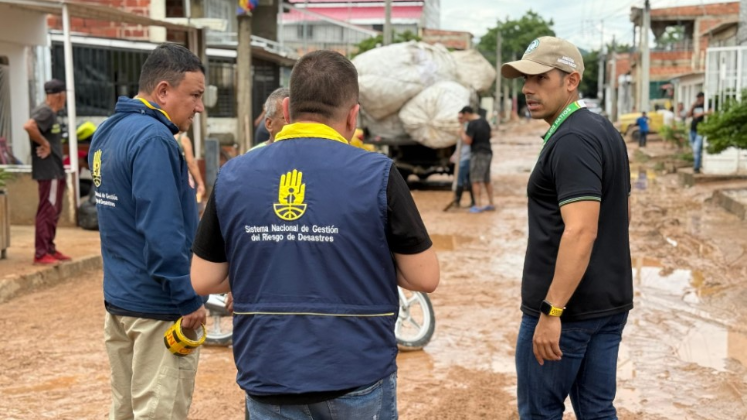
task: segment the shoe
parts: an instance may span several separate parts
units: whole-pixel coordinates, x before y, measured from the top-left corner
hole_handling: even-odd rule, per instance
[[[496,209],[494,205],[487,205],[482,208],[483,211],[495,211]]]
[[[56,251],[52,254],[51,255],[52,257],[59,261],[70,261],[73,259],[70,257],[65,255],[58,251]]]
[[[479,213],[483,211],[483,208],[476,206],[472,206],[469,210],[470,213]]]
[[[46,254],[40,258],[34,258],[34,260],[33,264],[36,265],[57,265],[59,264],[59,260],[55,259],[52,255]]]
[[[700,169],[694,169],[694,173],[697,174],[701,173],[700,172]]]

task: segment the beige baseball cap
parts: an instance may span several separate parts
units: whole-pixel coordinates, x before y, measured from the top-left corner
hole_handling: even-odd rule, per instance
[[[521,60],[507,63],[501,67],[501,72],[502,76],[509,79],[522,77],[524,75],[535,75],[544,73],[554,68],[561,70],[567,73],[578,72],[581,77],[583,77],[584,67],[583,59],[580,52],[576,46],[565,40],[556,37],[545,36],[536,39],[530,43]]]

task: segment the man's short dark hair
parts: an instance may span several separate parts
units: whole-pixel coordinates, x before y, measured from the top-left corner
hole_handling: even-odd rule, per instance
[[[196,55],[186,48],[180,45],[171,43],[166,43],[157,47],[148,57],[142,67],[139,82],[139,90],[142,92],[152,92],[161,81],[165,81],[175,87],[183,80],[185,73],[201,71],[204,75],[205,70],[200,60]]]
[[[701,98],[699,97],[704,97],[704,93],[703,92],[699,92],[696,96],[696,97]]]
[[[474,109],[470,106],[464,106],[459,112],[460,114],[464,114],[466,113],[470,114],[474,114]]]
[[[291,119],[295,121],[302,115],[317,116],[328,120],[342,117],[342,112],[347,112],[346,108],[358,103],[359,94],[358,73],[352,62],[342,55],[336,52],[327,50],[319,50],[304,55],[294,66],[290,80],[290,101],[289,110]]]

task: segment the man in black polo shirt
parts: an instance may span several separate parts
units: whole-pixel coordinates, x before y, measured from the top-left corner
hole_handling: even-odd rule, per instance
[[[472,183],[475,204],[470,209],[470,213],[478,213],[484,211],[491,211],[495,210],[493,199],[493,192],[490,177],[490,168],[492,160],[492,149],[490,141],[491,137],[491,128],[487,121],[474,112],[473,108],[469,106],[465,106],[458,114],[459,123],[466,124],[465,130],[460,134],[464,144],[469,145],[471,149],[470,166],[470,179]],[[488,199],[489,204],[485,206],[481,206],[481,190],[484,189]]]
[[[572,43],[553,37],[543,37],[532,41],[521,60],[502,66],[502,76],[509,78],[524,77],[523,91],[533,118],[546,120],[551,126],[543,138],[544,144],[528,183],[529,236],[522,283],[522,321],[516,349],[518,406],[521,419],[562,419],[566,396],[570,396],[577,419],[617,419],[613,402],[616,390],[616,364],[621,335],[633,302],[632,274],[628,233],[630,180],[626,146],[620,135],[606,119],[588,111],[579,99],[578,90],[584,67],[581,55]]]

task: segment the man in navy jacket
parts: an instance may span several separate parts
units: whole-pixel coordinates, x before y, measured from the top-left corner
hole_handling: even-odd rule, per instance
[[[165,44],[158,47],[144,63],[139,82],[139,94],[134,98],[120,97],[113,116],[101,125],[94,136],[89,157],[94,181],[104,267],[104,295],[106,310],[105,337],[111,368],[112,403],[110,419],[152,418],[157,419],[186,419],[189,410],[198,360],[198,350],[185,357],[178,357],[170,353],[164,344],[164,334],[180,316],[184,329],[197,329],[205,322],[206,314],[202,298],[195,293],[190,281],[190,250],[198,221],[195,192],[188,184],[187,166],[173,134],[187,130],[196,114],[204,110],[202,99],[205,81],[204,69],[199,59],[186,48],[173,44]]]

